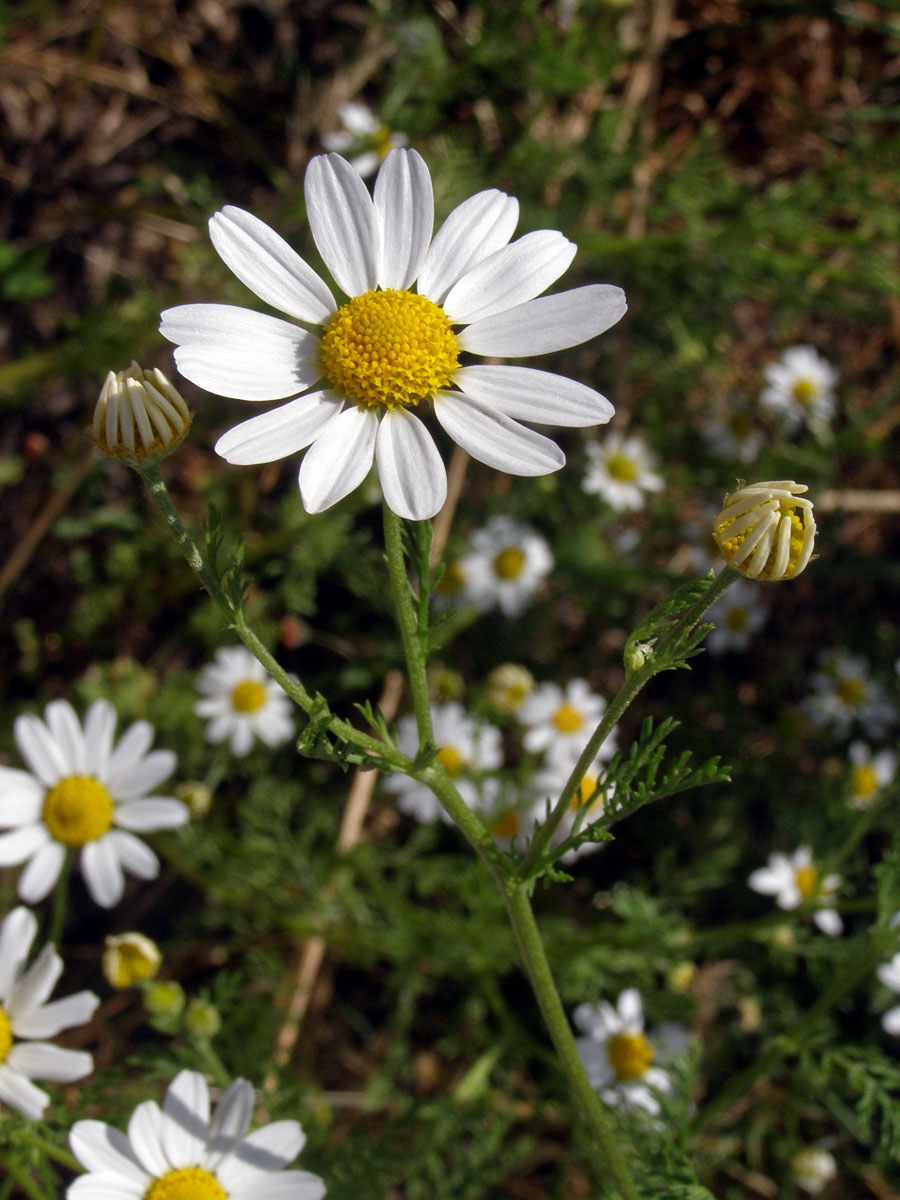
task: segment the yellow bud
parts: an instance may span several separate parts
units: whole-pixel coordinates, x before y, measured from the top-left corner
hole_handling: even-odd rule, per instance
[[[182,987],[175,981],[161,981],[150,984],[144,991],[144,1004],[148,1014],[152,1017],[171,1019],[177,1018],[182,1012],[185,1002],[185,996]]]
[[[677,993],[687,993],[696,975],[697,967],[692,961],[686,960],[672,966],[667,973],[667,982],[670,989]]]
[[[92,430],[93,439],[104,453],[127,463],[157,461],[172,452],[183,440],[191,427],[192,415],[185,401],[163,373],[156,368],[145,373],[135,361],[124,371],[108,373],[95,409]]]
[[[194,998],[188,1004],[184,1014],[184,1027],[189,1035],[199,1040],[208,1040],[215,1036],[221,1028],[221,1017],[216,1007],[208,1001],[198,998]]]
[[[187,805],[193,817],[200,818],[206,816],[212,806],[213,794],[210,788],[201,781],[187,781],[176,786],[175,795]]]
[[[105,977],[112,987],[119,989],[125,989],[152,978],[158,969],[161,962],[161,954],[159,948],[152,940],[137,932],[106,936],[102,958],[102,969]]]
[[[714,521],[713,536],[728,565],[751,579],[774,581],[794,578],[805,568],[811,556],[816,530],[812,502],[800,496],[808,488],[791,481],[776,481],[743,486],[725,497],[722,510]]]

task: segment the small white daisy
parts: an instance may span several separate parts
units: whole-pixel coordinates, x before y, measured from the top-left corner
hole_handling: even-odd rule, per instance
[[[322,328],[321,338],[296,324],[252,310],[219,304],[189,304],[162,313],[161,333],[178,346],[174,357],[181,374],[208,391],[248,401],[288,401],[235,427],[218,440],[215,451],[234,464],[273,462],[306,448],[299,475],[300,496],[308,512],[323,512],[363,483],[375,461],[385,503],[400,517],[418,520],[434,517],[446,498],[446,469],[431,434],[414,410],[430,409],[447,435],[477,460],[512,475],[537,476],[559,470],[566,460],[558,445],[520,422],[576,427],[606,423],[613,406],[595,390],[555,374],[516,366],[459,363],[460,355],[531,357],[583,343],[612,326],[625,313],[624,293],[614,286],[592,285],[541,297],[570,265],[577,248],[556,230],[534,231],[510,243],[518,216],[517,201],[495,190],[480,192],[454,209],[433,238],[433,189],[427,165],[415,151],[396,149],[388,153],[375,182],[373,199],[357,172],[337,154],[312,158],[305,176],[306,208],[317,249],[348,302],[337,304],[328,285],[269,227],[246,211],[228,206],[210,220],[211,239],[224,262],[259,298],[298,321]]]
[[[660,492],[664,486],[662,477],[655,471],[656,460],[643,439],[637,436],[627,437],[620,433],[611,433],[602,442],[590,442],[587,446],[588,466],[582,485],[584,492],[600,495],[610,507],[619,512],[641,510],[644,506],[646,492]]]
[[[504,515],[491,518],[486,526],[473,534],[469,549],[461,564],[465,580],[465,599],[478,606],[488,609],[497,606],[505,616],[517,616],[522,612],[552,568],[553,558],[546,540],[530,528]]]
[[[247,1134],[254,1108],[254,1091],[246,1079],[235,1080],[220,1098],[211,1117],[209,1090],[202,1074],[187,1070],[180,1072],[169,1086],[161,1108],[154,1100],[141,1103],[133,1112],[126,1135],[99,1120],[78,1120],[69,1135],[72,1151],[88,1173],[75,1180],[66,1191],[67,1200],[260,1200],[320,1200],[326,1193],[321,1178],[305,1171],[283,1169],[296,1158],[306,1141],[300,1124],[292,1120],[277,1121]]]
[[[768,607],[762,597],[760,587],[738,579],[709,610],[708,619],[716,625],[707,637],[706,646],[711,653],[718,654],[728,651],[742,651],[747,647],[752,637],[764,624],[768,615]]]
[[[99,997],[87,990],[48,1003],[48,999],[62,971],[62,961],[52,945],[46,945],[27,971],[25,964],[37,931],[37,920],[29,909],[18,907],[10,912],[0,925],[0,1101],[34,1120],[42,1118],[50,1097],[33,1084],[33,1078],[64,1083],[81,1079],[93,1070],[93,1061],[90,1053],[56,1047],[40,1039],[54,1036],[63,1030],[89,1021],[99,1003]]]
[[[748,885],[758,893],[774,896],[779,907],[786,910],[793,910],[811,899],[817,906],[813,914],[813,921],[822,931],[831,936],[838,936],[843,930],[843,921],[836,911],[825,906],[841,884],[841,876],[834,874],[822,877],[814,863],[810,849],[804,845],[790,855],[777,852],[771,854],[766,867],[758,869],[749,876]]]
[[[394,130],[378,118],[367,105],[358,101],[351,101],[341,105],[337,110],[344,129],[322,135],[322,144],[327,151],[342,154],[349,152],[349,164],[364,178],[368,178],[376,172],[387,155],[392,149],[405,146],[407,141],[406,133]]]
[[[18,895],[29,904],[41,901],[56,884],[67,850],[80,849],[80,869],[93,900],[106,908],[120,901],[124,888],[123,869],[143,879],[155,878],[159,868],[158,858],[135,834],[172,829],[189,820],[189,808],[176,798],[147,795],[173,772],[177,757],[168,750],[150,750],[155,731],[146,720],[133,723],[114,747],[116,712],[106,700],[95,701],[86,712],[83,728],[69,702],[58,699],[47,706],[44,721],[33,715],[21,715],[14,724],[14,737],[30,771],[0,768],[0,827],[13,830],[0,836],[0,867],[28,862],[18,881]]]
[[[874,754],[864,742],[857,740],[850,744],[848,752],[852,766],[850,780],[851,791],[850,802],[854,808],[863,809],[870,806],[882,790],[892,782],[896,773],[897,757],[895,752],[887,749]]]
[[[832,1154],[824,1147],[812,1145],[801,1148],[791,1158],[791,1171],[796,1184],[812,1195],[817,1195],[837,1176],[837,1165]]]
[[[870,678],[868,665],[862,657],[837,649],[820,655],[817,670],[811,678],[812,693],[805,701],[806,712],[815,725],[832,728],[838,735],[845,735],[856,721],[871,736],[880,737],[896,719],[896,709],[886,699],[882,687]]]
[[[537,753],[545,751],[548,762],[555,764],[568,764],[571,769],[606,710],[606,700],[592,692],[585,680],[572,680],[564,689],[554,683],[543,683],[526,697],[519,710],[518,719],[526,728],[523,739],[524,749]],[[606,740],[600,750],[599,757],[605,761],[616,751],[614,731]]]
[[[701,431],[712,454],[718,458],[729,461],[737,460],[746,466],[755,462],[764,440],[763,432],[755,423],[753,413],[749,405],[736,398],[728,398],[720,401],[701,423]]]
[[[637,990],[630,988],[621,993],[616,1008],[604,1001],[596,1005],[582,1004],[574,1011],[574,1023],[587,1036],[576,1038],[576,1044],[591,1083],[606,1102],[627,1110],[641,1108],[654,1115],[660,1114],[660,1106],[656,1093],[671,1093],[672,1085],[668,1072],[655,1064],[658,1058],[673,1057],[687,1047],[688,1035],[683,1026],[673,1024],[661,1027],[653,1036],[646,1035],[641,998]]]
[[[218,649],[214,662],[202,668],[196,687],[202,698],[194,705],[194,713],[209,720],[206,732],[207,740],[214,744],[228,740],[232,754],[243,756],[249,752],[256,737],[269,747],[275,747],[290,739],[294,733],[294,725],[291,715],[291,701],[279,684],[267,674],[262,665],[243,645]]]
[[[834,368],[811,346],[795,346],[784,351],[779,361],[765,367],[766,386],[760,396],[760,403],[781,418],[790,429],[805,425],[821,432],[827,430],[834,415],[836,402],[835,391],[838,375]]]
[[[479,786],[473,776],[500,766],[502,762],[501,736],[499,730],[468,715],[461,704],[455,701],[432,707],[432,725],[438,760],[453,781],[465,802],[474,809],[479,808]],[[427,786],[405,775],[394,774],[385,781],[386,790],[396,795],[398,809],[424,823],[440,820],[450,821],[442,805]],[[397,730],[399,749],[410,757],[415,757],[419,742],[415,718],[407,715],[398,722]]]
[[[882,984],[894,991],[900,992],[900,952],[898,952],[886,963],[879,966],[877,970],[878,977]],[[885,1031],[893,1035],[900,1035],[900,1004],[885,1012],[882,1017],[882,1025]]]
[[[604,814],[607,800],[611,794],[611,788],[598,789],[604,764],[613,751],[605,752],[594,759],[586,771],[563,819],[555,832],[552,845],[556,845],[601,818]],[[543,816],[546,811],[546,802],[549,797],[552,804],[560,794],[575,764],[564,761],[550,762],[534,774],[532,788],[539,799],[539,815]],[[560,861],[567,864],[600,849],[602,844],[587,842],[576,849],[571,849],[561,856]]]

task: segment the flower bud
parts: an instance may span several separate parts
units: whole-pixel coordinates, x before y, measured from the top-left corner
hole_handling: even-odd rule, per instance
[[[214,795],[208,785],[201,781],[191,780],[177,785],[175,789],[175,796],[186,804],[190,810],[192,817],[197,818],[205,817],[211,809]]]
[[[117,373],[109,371],[95,409],[92,430],[93,439],[104,453],[127,462],[160,460],[178,447],[188,433],[192,420],[192,415],[185,401],[161,371],[155,368],[145,373],[135,361],[130,367]]]
[[[774,581],[793,578],[805,568],[812,552],[816,528],[811,501],[800,496],[808,488],[791,481],[775,481],[742,486],[725,497],[723,508],[714,521],[713,536],[729,566],[751,579]]]
[[[505,663],[492,670],[486,681],[486,699],[498,711],[515,716],[525,699],[535,687],[534,678],[527,668],[518,664]]]
[[[101,965],[104,975],[112,987],[119,989],[125,989],[152,978],[158,969],[161,962],[161,954],[159,948],[152,940],[137,932],[106,936]]]
[[[831,1153],[821,1146],[807,1146],[796,1152],[791,1161],[791,1168],[794,1179],[799,1186],[811,1194],[818,1194],[835,1178],[837,1171],[835,1160]]]
[[[144,1006],[151,1018],[161,1018],[167,1021],[175,1020],[180,1016],[185,1004],[185,995],[181,985],[174,981],[161,981],[150,984],[144,991]]]
[[[193,998],[188,1004],[184,1014],[183,1022],[186,1032],[192,1037],[199,1040],[207,1040],[215,1037],[221,1028],[221,1018],[217,1008],[209,1002],[200,998]]]

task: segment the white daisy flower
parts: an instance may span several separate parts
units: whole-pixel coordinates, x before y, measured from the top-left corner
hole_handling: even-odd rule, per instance
[[[376,172],[387,155],[392,149],[405,146],[407,141],[406,133],[392,129],[378,118],[367,105],[358,101],[350,101],[338,107],[338,114],[344,129],[322,135],[322,143],[326,150],[340,154],[351,152],[350,165],[364,178],[368,178]]]
[[[713,654],[745,650],[752,637],[764,624],[768,615],[768,606],[762,598],[759,587],[741,579],[732,584],[710,610],[707,618],[716,625],[708,635],[706,643],[707,649]]]
[[[900,951],[893,956],[889,962],[879,966],[877,970],[878,977],[882,984],[894,991],[900,992]],[[900,1004],[885,1012],[882,1017],[882,1025],[885,1031],[893,1035],[900,1035]]]
[[[587,1036],[576,1038],[576,1044],[591,1083],[606,1102],[627,1110],[641,1108],[654,1115],[660,1114],[660,1106],[656,1093],[671,1093],[672,1085],[669,1075],[664,1069],[654,1064],[658,1058],[673,1057],[687,1047],[688,1035],[683,1026],[673,1024],[661,1027],[651,1038],[645,1032],[641,997],[636,989],[630,988],[621,993],[616,1008],[604,1001],[596,1005],[582,1004],[574,1012],[574,1023]]]
[[[241,1078],[227,1087],[211,1117],[209,1089],[202,1075],[185,1069],[173,1079],[161,1107],[154,1101],[142,1102],[133,1112],[126,1135],[99,1120],[81,1120],[74,1125],[69,1138],[72,1151],[88,1173],[77,1178],[66,1192],[67,1200],[260,1200],[320,1200],[326,1194],[322,1179],[305,1171],[284,1169],[301,1151],[306,1139],[298,1122],[290,1120],[277,1121],[248,1134],[254,1103],[253,1087]]]
[[[63,969],[63,964],[53,945],[46,945],[27,971],[25,964],[37,931],[37,919],[29,909],[18,907],[10,912],[0,925],[0,1101],[34,1120],[42,1119],[49,1096],[31,1081],[37,1079],[64,1083],[81,1079],[94,1069],[90,1053],[56,1047],[41,1039],[54,1036],[63,1030],[89,1021],[99,1003],[99,997],[87,990],[48,1003],[49,997]]]
[[[838,735],[845,735],[857,721],[871,735],[880,737],[896,719],[896,709],[886,700],[881,686],[870,678],[868,666],[864,659],[840,648],[820,655],[818,671],[811,676],[812,693],[805,701],[806,712],[815,725],[832,728]]]
[[[837,1164],[832,1154],[822,1146],[811,1145],[802,1148],[795,1153],[791,1160],[791,1171],[796,1184],[812,1195],[818,1195],[837,1175]]]
[[[767,366],[764,371],[766,386],[760,396],[760,403],[781,418],[790,429],[796,428],[804,424],[820,431],[826,431],[834,415],[836,402],[835,391],[838,375],[835,369],[810,346],[796,346],[785,350],[778,362]]]
[[[274,747],[290,739],[295,731],[291,713],[291,701],[279,684],[268,675],[261,663],[242,645],[218,649],[214,661],[203,668],[196,684],[202,698],[194,706],[195,714],[208,720],[206,735],[208,741],[215,744],[228,740],[231,752],[237,756],[247,755],[256,737],[267,746]]]
[[[770,856],[766,867],[758,869],[749,876],[748,885],[758,893],[774,896],[779,907],[786,910],[795,909],[806,901],[812,901],[818,906],[813,914],[813,921],[821,930],[831,936],[838,936],[843,930],[842,919],[836,911],[824,906],[841,884],[841,876],[834,874],[822,877],[814,863],[810,849],[803,845],[791,855],[775,852]]]
[[[249,213],[229,206],[212,218],[209,228],[215,248],[228,266],[261,299],[302,323],[323,328],[322,338],[293,323],[247,309],[217,304],[191,304],[163,312],[161,332],[178,346],[174,356],[181,374],[208,391],[249,401],[289,400],[286,404],[240,424],[219,439],[215,450],[232,464],[273,462],[308,447],[299,472],[300,495],[308,512],[324,511],[362,484],[375,460],[385,501],[401,517],[424,520],[436,514],[446,497],[446,470],[430,432],[413,410],[427,402],[444,431],[476,460],[510,474],[527,476],[553,473],[566,461],[558,446],[519,421],[568,427],[606,423],[614,410],[595,390],[560,376],[519,366],[458,364],[460,354],[529,357],[577,345],[604,331],[621,318],[627,306],[620,288],[595,284],[540,297],[570,264],[576,248],[557,231],[539,230],[509,243],[519,215],[517,201],[495,190],[478,193],[453,210],[433,239],[433,195],[428,169],[417,152],[397,149],[388,154],[376,180],[373,199],[357,172],[338,155],[313,158],[304,177],[307,212],[318,250],[348,302],[337,304],[327,284],[270,228]]]
[[[502,762],[501,736],[499,730],[468,715],[458,701],[432,707],[432,724],[438,760],[453,781],[464,801],[474,809],[479,807],[479,786],[471,776],[499,767]],[[439,801],[427,786],[405,775],[394,774],[385,781],[385,789],[396,795],[398,809],[424,823],[450,820]],[[402,717],[397,726],[398,742],[401,752],[412,758],[417,753],[419,742],[415,717]]]
[[[738,461],[745,465],[750,465],[755,461],[764,441],[763,431],[756,425],[751,407],[737,398],[727,398],[720,401],[701,423],[701,431],[711,453],[718,458],[729,461]]]
[[[18,881],[18,895],[27,903],[37,903],[49,893],[56,882],[68,850],[80,848],[80,868],[93,901],[108,908],[120,901],[124,888],[123,869],[145,880],[158,875],[158,857],[133,834],[172,829],[185,823],[190,816],[187,806],[175,798],[147,794],[173,772],[177,758],[170,750],[150,750],[155,731],[146,720],[133,723],[114,747],[116,712],[106,700],[95,701],[86,712],[83,728],[69,702],[57,699],[46,707],[44,721],[33,715],[21,715],[14,724],[14,737],[30,771],[0,768],[0,827],[12,830],[0,836],[0,867],[28,862]]]
[[[584,492],[600,495],[610,507],[619,512],[641,510],[644,506],[646,492],[660,492],[664,486],[662,477],[655,471],[656,459],[640,436],[627,437],[620,433],[612,433],[601,442],[589,442],[586,448],[589,463],[582,485]]]
[[[571,769],[606,710],[606,700],[592,692],[585,680],[572,680],[564,689],[554,683],[541,684],[525,698],[518,712],[518,719],[526,728],[523,739],[524,749],[537,753],[546,751],[547,761],[556,764],[568,764]],[[615,737],[613,732],[606,740],[598,754],[605,761],[615,752]]]
[[[469,549],[461,564],[465,580],[465,598],[473,604],[488,609],[497,606],[505,616],[517,616],[523,611],[552,567],[553,558],[546,540],[530,528],[502,514],[489,520],[486,526],[473,534]]]
[[[601,755],[597,756],[587,769],[563,819],[554,834],[552,845],[556,845],[601,818],[604,814],[607,800],[612,794],[612,784],[601,790],[598,786],[601,780],[605,762],[614,751],[605,744]],[[532,782],[533,791],[540,798],[539,815],[543,816],[546,811],[546,802],[549,797],[552,804],[560,794],[569,777],[573,763],[564,760],[549,763],[535,773]],[[575,849],[571,849],[561,856],[561,862],[568,864],[600,849],[602,844],[588,842]]]
[[[852,765],[850,778],[851,790],[850,802],[852,807],[860,809],[868,808],[877,797],[879,793],[893,781],[896,772],[897,756],[895,752],[887,749],[874,754],[864,742],[857,740],[850,744],[848,754]]]

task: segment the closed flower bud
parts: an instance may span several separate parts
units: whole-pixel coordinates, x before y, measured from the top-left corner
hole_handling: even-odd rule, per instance
[[[139,933],[131,932],[123,934],[107,936],[102,957],[102,969],[105,977],[112,987],[119,989],[125,989],[152,978],[158,969],[161,962],[161,954],[157,945],[150,939]]]
[[[213,799],[212,790],[202,781],[191,780],[177,785],[175,789],[175,796],[186,804],[194,818],[201,818],[207,815],[211,808]]]
[[[181,985],[174,981],[160,981],[149,985],[144,991],[144,1006],[151,1018],[161,1018],[167,1021],[177,1020],[183,1010],[185,1002],[185,995]]]
[[[104,453],[127,462],[152,462],[165,457],[180,445],[190,429],[192,415],[185,401],[161,371],[155,368],[146,372],[134,361],[126,370],[108,373],[95,409],[92,430],[93,439]]]
[[[806,567],[812,552],[816,528],[811,501],[800,496],[808,488],[791,481],[778,481],[747,485],[726,496],[722,510],[714,521],[713,536],[729,566],[749,578],[770,581],[794,578]]]
[[[797,1184],[806,1191],[814,1195],[819,1193],[836,1177],[837,1169],[834,1157],[829,1151],[819,1146],[807,1146],[796,1152],[791,1161],[792,1174]]]
[[[507,663],[494,668],[488,677],[486,685],[486,696],[489,703],[498,711],[511,715],[517,713],[526,697],[534,690],[535,684],[534,678],[527,668],[518,664]]]
[[[198,998],[194,998],[189,1002],[185,1011],[183,1021],[186,1032],[192,1037],[199,1040],[207,1040],[215,1037],[221,1028],[221,1017],[216,1007],[208,1001]]]

